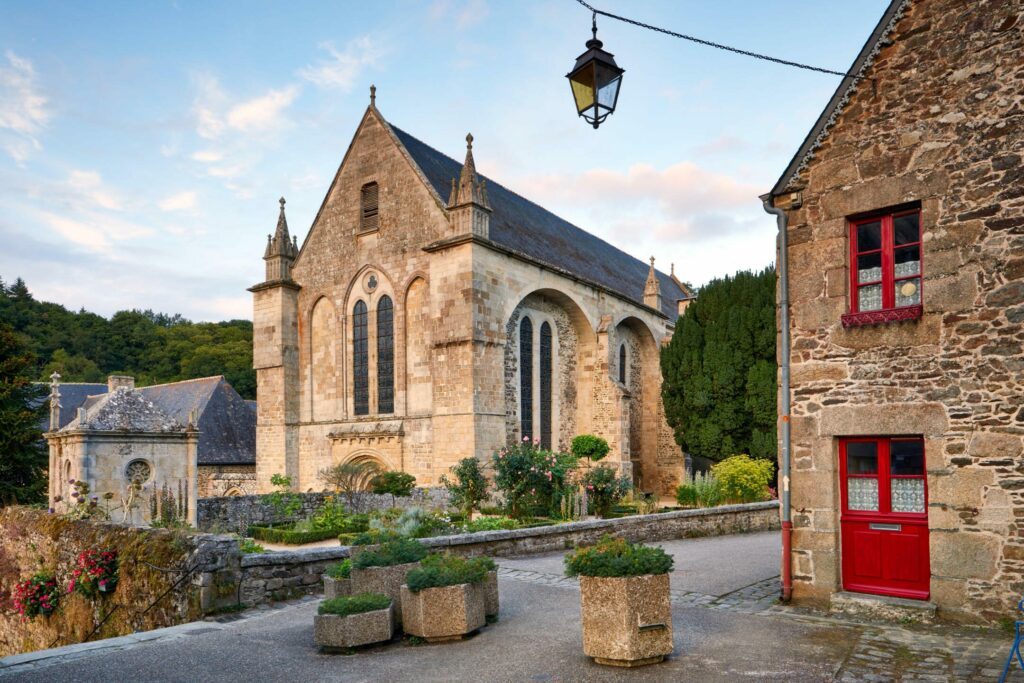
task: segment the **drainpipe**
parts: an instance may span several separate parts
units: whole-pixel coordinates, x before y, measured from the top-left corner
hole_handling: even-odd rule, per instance
[[[790,336],[788,274],[788,247],[787,218],[784,211],[773,206],[771,195],[762,197],[764,211],[776,216],[779,235],[779,253],[778,274],[780,285],[779,297],[781,337],[781,395],[780,400],[782,440],[782,447],[780,467],[780,490],[782,541],[782,600],[788,603],[792,594],[792,571],[791,546],[792,527],[790,489],[791,441],[790,417],[791,405],[790,376]]]

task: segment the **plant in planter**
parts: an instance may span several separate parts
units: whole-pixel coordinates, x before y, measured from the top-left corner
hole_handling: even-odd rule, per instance
[[[76,590],[87,598],[94,599],[99,595],[112,593],[116,588],[118,580],[118,555],[116,551],[102,551],[90,549],[84,551],[77,556],[76,563],[68,589],[69,593]]]
[[[329,566],[323,575],[324,590],[326,599],[349,596],[351,593],[351,569],[352,563],[350,559],[346,559],[345,561]]]
[[[477,563],[486,571],[485,579],[479,585],[483,592],[486,617],[496,617],[499,612],[499,597],[497,575],[497,566],[492,558],[482,556],[473,558],[469,561]]]
[[[393,600],[398,624],[402,624],[401,607],[401,587],[405,583],[407,573],[418,566],[420,561],[427,555],[427,549],[423,544],[412,539],[401,538],[387,541],[375,547],[364,550],[352,559],[351,580],[351,591],[355,594],[367,592],[380,593],[388,596]]]
[[[59,592],[55,578],[52,574],[40,572],[26,580],[16,584],[11,595],[15,611],[22,616],[31,619],[39,615],[48,616],[57,608],[59,597]]]
[[[364,593],[351,596],[344,596],[325,600],[318,606],[318,613],[314,618],[314,641],[320,647],[326,650],[350,648],[390,640],[394,634],[393,603],[391,598],[385,595],[374,593]]]
[[[583,483],[595,512],[599,517],[606,518],[615,504],[624,497],[631,487],[631,483],[627,477],[619,477],[615,469],[605,466],[598,466],[587,471],[583,477]]]
[[[565,557],[566,575],[580,577],[584,653],[600,664],[630,667],[661,662],[674,648],[668,572],[672,570],[673,560],[663,549],[628,543],[623,539],[605,537],[596,545],[579,549]]]
[[[405,585],[401,586],[401,605],[404,629],[408,634],[423,638],[429,642],[436,642],[459,639],[465,635],[482,627],[486,622],[485,594],[482,585],[487,577],[488,565],[479,559],[469,559],[449,554],[440,555],[434,554],[424,559],[420,567],[409,571]]]

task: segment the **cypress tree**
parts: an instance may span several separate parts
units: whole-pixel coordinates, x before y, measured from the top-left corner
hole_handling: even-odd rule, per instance
[[[45,409],[45,388],[31,382],[36,360],[9,327],[0,324],[0,505],[42,502],[45,498],[48,458],[40,427]]]
[[[748,453],[753,457],[774,458],[776,454],[776,394],[775,269],[770,267],[758,273],[743,270],[735,275],[713,280],[701,288],[697,299],[690,304],[678,322],[672,340],[662,351],[663,397],[667,419],[677,442],[687,452],[717,461],[739,453]]]

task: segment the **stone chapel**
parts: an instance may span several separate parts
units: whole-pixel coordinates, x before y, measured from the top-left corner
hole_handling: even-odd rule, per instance
[[[544,448],[567,449],[573,436],[589,432],[606,438],[613,449],[607,459],[646,491],[669,494],[685,472],[684,457],[666,421],[661,398],[660,347],[671,338],[676,320],[693,295],[673,272],[667,275],[642,262],[476,172],[471,134],[462,165],[387,122],[377,108],[372,87],[370,102],[301,248],[288,231],[283,198],[275,234],[267,237],[265,280],[250,288],[254,299],[254,366],[258,375],[257,484],[265,492],[274,473],[288,475],[299,490],[321,490],[318,471],[345,461],[372,461],[384,469],[409,472],[421,486],[435,485],[463,457],[488,460],[497,448],[525,437],[538,440]]]

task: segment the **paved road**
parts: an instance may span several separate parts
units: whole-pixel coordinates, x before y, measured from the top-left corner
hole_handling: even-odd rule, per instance
[[[151,640],[115,639],[106,647],[19,664],[9,659],[0,674],[21,681],[138,681],[496,681],[737,681],[994,680],[1009,642],[1003,636],[983,631],[871,626],[809,616],[772,605],[777,581],[766,577],[759,555],[777,544],[773,533],[665,543],[677,559],[679,578],[672,576],[676,654],[663,664],[631,671],[599,667],[582,655],[577,583],[561,576],[558,555],[501,561],[501,619],[464,642],[416,646],[400,640],[349,656],[320,654],[312,643],[312,621],[317,601],[305,600],[271,609],[254,610],[216,622],[200,622],[144,635]],[[703,557],[708,570],[697,573],[691,563]]]

